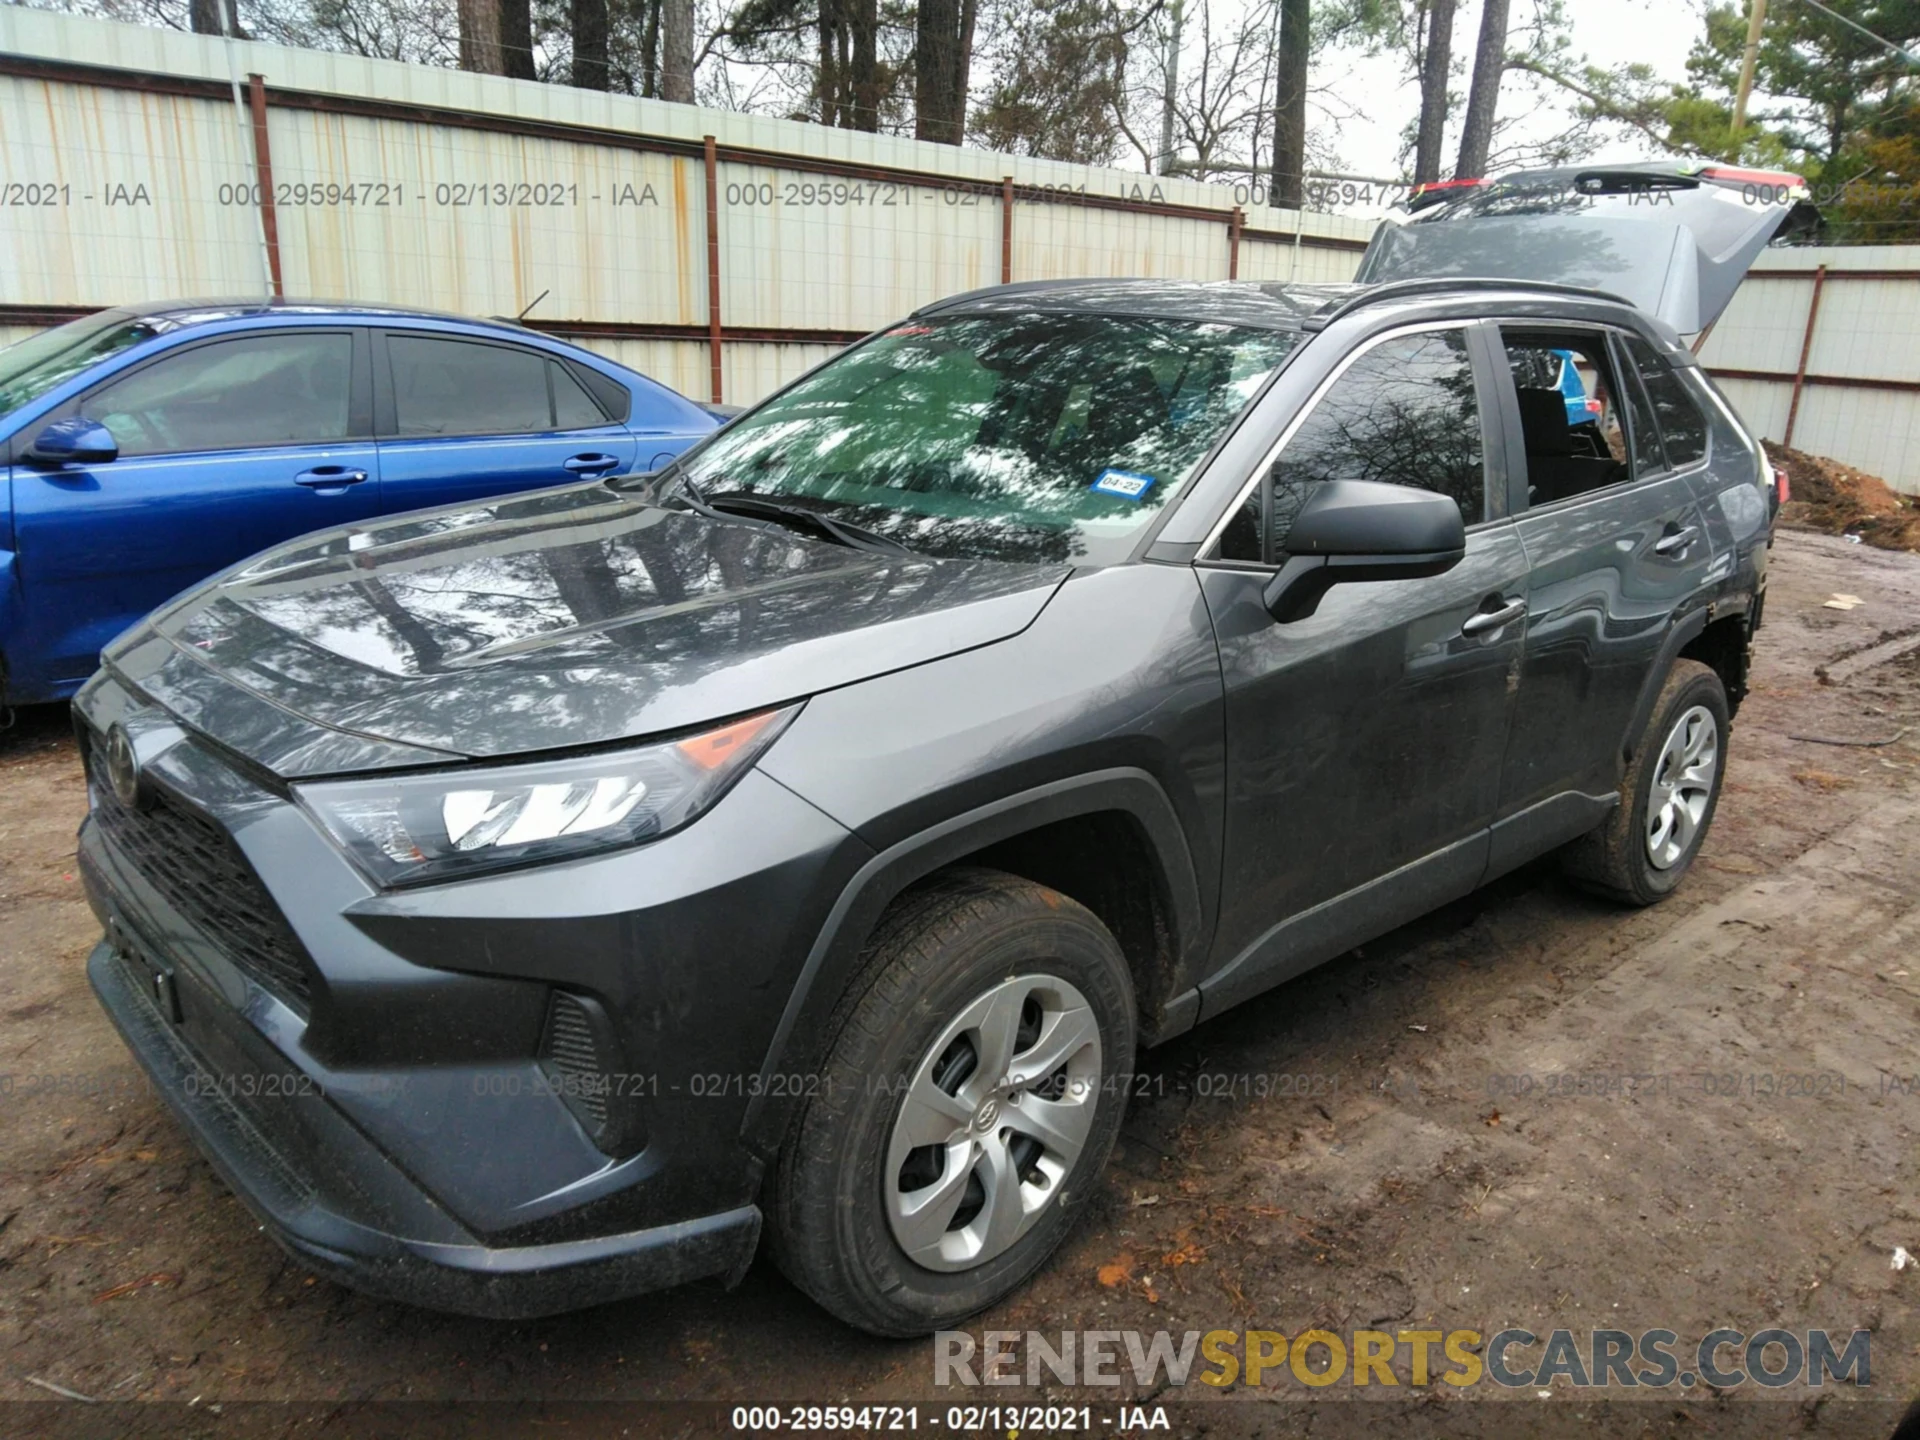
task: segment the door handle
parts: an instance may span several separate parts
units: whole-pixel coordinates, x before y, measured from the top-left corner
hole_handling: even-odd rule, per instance
[[[618,457],[601,453],[588,453],[574,456],[563,462],[563,468],[572,473],[586,475],[597,475],[606,473],[618,467],[620,462]]]
[[[1691,547],[1698,535],[1697,527],[1685,526],[1672,531],[1657,541],[1653,547],[1656,553],[1667,556],[1684,554]]]
[[[304,487],[316,489],[342,487],[364,483],[369,477],[367,470],[337,465],[316,466],[293,477],[295,483]]]
[[[1477,612],[1466,620],[1461,627],[1464,636],[1476,636],[1502,628],[1525,615],[1528,607],[1524,598],[1505,603],[1499,610]]]

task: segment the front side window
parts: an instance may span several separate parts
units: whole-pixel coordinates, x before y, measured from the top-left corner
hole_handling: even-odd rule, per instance
[[[928,554],[1102,564],[1120,562],[1298,342],[1298,333],[1204,322],[1104,314],[1030,313],[913,320],[844,355],[789,390],[736,420],[685,458],[672,474],[708,498],[747,494],[820,511]]]
[[[1705,460],[1708,448],[1708,432],[1706,418],[1688,388],[1668,362],[1638,337],[1627,337],[1626,346],[1643,384],[1658,423],[1668,459],[1675,468],[1683,468]]]
[[[553,428],[547,361],[544,355],[514,347],[407,334],[390,334],[387,338],[398,436],[410,438],[542,432]]]
[[[350,438],[352,335],[343,333],[265,334],[207,344],[156,361],[88,396],[82,411],[112,432],[123,457],[336,442]]]
[[[1223,532],[1220,558],[1275,564],[1295,516],[1315,485],[1334,480],[1358,480],[1410,485],[1448,495],[1458,503],[1465,524],[1476,524],[1485,518],[1484,439],[1472,364],[1463,332],[1447,330],[1390,337],[1361,354],[1324,393],[1289,440],[1266,478]]]

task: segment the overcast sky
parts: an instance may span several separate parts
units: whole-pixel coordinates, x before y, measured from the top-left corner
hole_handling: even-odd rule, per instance
[[[1316,106],[1309,123],[1325,126],[1341,111],[1336,146],[1348,172],[1386,178],[1402,173],[1397,159],[1402,132],[1417,110],[1417,95],[1401,61],[1387,57],[1370,61],[1336,53],[1325,58],[1317,68],[1313,82],[1334,92]],[[1684,80],[1686,54],[1704,29],[1704,0],[1568,0],[1573,51],[1604,67],[1636,61],[1650,64],[1664,80]],[[1469,65],[1478,33],[1481,5],[1464,0],[1453,30],[1455,58]],[[1622,137],[1611,142],[1595,159],[1655,158],[1662,153],[1651,144]],[[1526,122],[1540,134],[1550,135],[1566,127],[1572,96],[1554,102],[1554,111]],[[1515,105],[1531,103],[1534,89],[1512,84],[1502,91],[1502,119],[1515,114]],[[1450,175],[1457,147],[1459,115],[1450,118],[1444,173]],[[1523,19],[1529,0],[1513,0],[1512,16],[1516,29]],[[1468,83],[1465,71],[1455,83],[1463,98]]]

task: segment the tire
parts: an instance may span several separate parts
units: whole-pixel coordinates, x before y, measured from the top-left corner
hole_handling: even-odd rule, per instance
[[[1022,1284],[1065,1238],[1099,1181],[1119,1129],[1135,1050],[1135,1000],[1127,963],[1106,927],[1083,906],[1045,887],[994,870],[951,871],[896,901],[877,927],[858,980],[835,1017],[827,1061],[773,1168],[767,1203],[770,1253],[782,1272],[825,1309],[859,1329],[894,1338],[929,1333],[988,1307]],[[1058,1060],[1044,1075],[1020,1066]]]
[[[1565,849],[1561,863],[1566,874],[1585,888],[1629,906],[1646,907],[1673,893],[1688,871],[1711,825],[1725,774],[1730,723],[1726,694],[1719,676],[1703,662],[1676,660],[1655,704],[1644,738],[1621,784],[1620,801],[1605,824]],[[1670,799],[1664,785],[1678,776],[1689,778]]]

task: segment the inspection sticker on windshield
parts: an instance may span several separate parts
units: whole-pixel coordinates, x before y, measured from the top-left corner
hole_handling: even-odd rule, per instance
[[[1154,476],[1109,469],[1102,472],[1093,484],[1089,487],[1091,491],[1136,501],[1140,500],[1157,481]]]

